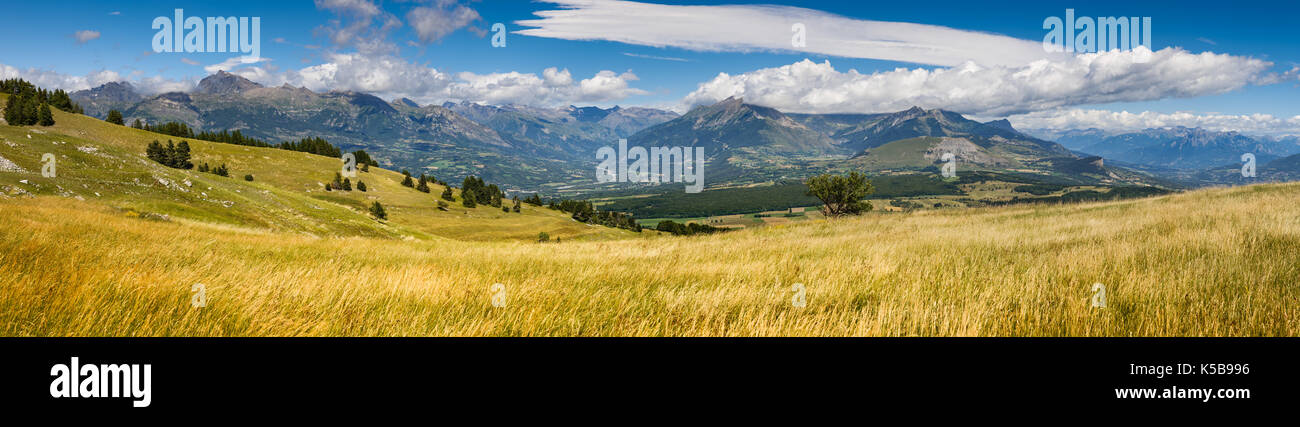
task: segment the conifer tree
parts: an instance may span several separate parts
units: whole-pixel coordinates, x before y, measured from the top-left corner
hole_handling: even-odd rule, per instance
[[[39,107],[38,103],[34,97],[24,97],[23,102],[23,113],[21,119],[22,125],[28,126],[37,124],[39,116]]]
[[[409,172],[410,171],[403,170],[404,179],[401,185],[408,187],[414,187],[414,182]]]
[[[425,193],[429,193],[430,189],[428,185],[428,181],[425,175],[421,174],[418,185],[416,188],[417,190]]]
[[[21,124],[20,116],[21,112],[21,107],[18,102],[18,97],[15,95],[11,95],[7,98],[4,114],[5,121],[11,126],[20,126]]]
[[[55,123],[53,116],[48,104],[41,104],[39,111],[39,119],[38,124],[41,126],[53,126]]]
[[[452,190],[450,186],[446,186],[440,197],[445,200],[454,202],[454,198]]]
[[[124,120],[122,115],[120,111],[114,110],[109,110],[106,120],[109,123],[120,125],[124,125]]]
[[[356,186],[357,190],[361,191],[362,192],[366,192],[367,190],[366,184],[362,181],[359,180]]]
[[[370,209],[370,212],[375,218],[383,220],[388,218],[386,212],[382,206],[378,201],[374,201]]]
[[[342,189],[345,191],[352,191],[352,187],[351,182],[349,178],[344,178],[342,184]]]
[[[176,150],[175,159],[176,163],[171,167],[183,169],[189,169],[193,168],[193,164],[191,162],[191,152],[189,144],[185,141],[181,141],[178,145]]]

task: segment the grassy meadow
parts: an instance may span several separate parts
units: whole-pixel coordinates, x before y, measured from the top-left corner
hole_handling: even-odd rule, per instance
[[[777,224],[716,235],[685,237],[623,231],[578,223],[559,212],[528,206],[518,215],[490,207],[435,209],[440,186],[427,195],[401,186],[399,173],[375,168],[361,175],[371,192],[322,192],[339,160],[288,151],[192,141],[196,163],[229,163],[232,178],[166,168],[143,158],[145,143],[166,137],[59,112],[53,128],[0,127],[0,155],[23,170],[0,171],[0,336],[1300,336],[1300,183],[1211,189],[1144,199],[1098,203],[931,210]],[[40,176],[42,153],[58,157],[58,178]],[[388,208],[389,221],[372,220],[363,209],[374,199]],[[1106,307],[1092,307],[1094,283],[1105,285]],[[194,307],[195,284],[203,284],[204,307]],[[535,243],[539,230],[564,241]],[[796,284],[802,284],[804,307],[795,306]]]
[[[785,335],[958,336],[1297,336],[1300,292],[1300,184],[1271,184],[1110,203],[936,211],[899,215],[872,214],[845,220],[807,222],[691,238],[660,236],[639,239],[541,244],[509,241],[405,240],[374,237],[322,237],[184,221],[148,221],[91,203],[46,196],[4,202],[0,218],[0,336],[337,336],[451,335],[492,336],[755,336]],[[1093,282],[1107,286],[1107,308],[1091,308]],[[206,285],[206,308],[191,307],[194,283]],[[806,307],[792,306],[794,283],[804,283]],[[504,307],[492,306],[493,283],[505,284]]]

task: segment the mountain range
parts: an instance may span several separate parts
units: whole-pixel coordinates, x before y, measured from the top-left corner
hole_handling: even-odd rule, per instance
[[[1269,138],[1248,136],[1237,132],[1218,132],[1199,128],[1169,127],[1122,133],[1110,133],[1097,129],[1073,130],[1060,132],[1038,131],[1034,133],[1045,134],[1073,151],[1099,156],[1128,164],[1159,169],[1164,168],[1181,171],[1200,170],[1235,164],[1240,166],[1242,154],[1253,153],[1260,165],[1282,157],[1300,153],[1300,138],[1295,137]]]
[[[111,83],[71,94],[72,98],[89,107],[87,113],[102,118],[113,108],[122,112],[128,124],[138,120],[153,124],[171,121],[187,123],[193,130],[240,130],[244,135],[273,142],[319,136],[346,150],[364,149],[388,167],[433,175],[449,182],[473,175],[512,186],[533,187],[562,184],[587,171],[571,160],[594,151],[593,144],[612,145],[620,137],[646,126],[676,117],[676,113],[640,108],[601,109],[594,107],[547,110],[523,107],[496,107],[467,104],[421,106],[406,98],[390,102],[365,93],[346,91],[316,92],[298,86],[267,87],[234,74],[222,71],[203,79],[193,91],[141,96],[127,83]]]
[[[484,105],[468,102],[422,105],[405,98],[387,101],[369,94],[350,91],[319,92],[292,86],[268,87],[224,71],[203,79],[193,91],[141,96],[129,83],[112,83],[70,94],[91,115],[102,117],[111,109],[121,110],[128,123],[181,121],[200,131],[239,130],[245,135],[273,142],[319,136],[346,150],[364,149],[387,167],[429,174],[452,183],[471,174],[515,189],[588,191],[601,189],[593,177],[596,150],[626,137],[633,146],[703,147],[706,151],[709,186],[724,186],[803,178],[822,171],[863,170],[877,174],[937,172],[951,152],[960,171],[981,170],[1037,175],[1088,185],[1161,183],[1157,171],[1182,168],[1194,171],[1228,164],[1245,149],[1253,149],[1264,163],[1300,151],[1294,142],[1261,141],[1235,133],[1225,134],[1182,128],[1118,135],[1095,131],[1075,131],[1044,139],[1016,129],[1005,119],[979,123],[953,111],[917,108],[882,114],[794,114],[732,98],[694,108],[682,115],[670,111],[635,107],[577,107],[546,108],[517,105]]]

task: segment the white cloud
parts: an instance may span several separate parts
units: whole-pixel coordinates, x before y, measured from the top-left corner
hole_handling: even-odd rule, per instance
[[[415,31],[419,39],[425,43],[434,42],[455,31],[465,27],[471,23],[481,19],[480,15],[474,10],[466,6],[443,0],[433,7],[423,6],[414,8],[408,12],[406,16],[409,24]]]
[[[197,66],[201,64],[199,61],[189,58],[182,57],[180,60],[181,62],[186,64],[189,65]]]
[[[663,5],[625,1],[563,0],[542,0],[561,6],[557,9],[535,12],[540,18],[515,22],[528,28],[515,33],[531,36],[572,40],[603,40],[654,47],[675,47],[700,51],[790,51],[853,58],[881,59],[932,65],[954,66],[969,61],[984,65],[1021,65],[1040,59],[1059,56],[1045,52],[1041,42],[931,25],[853,19],[820,11],[795,7],[750,5],[706,6]],[[794,48],[792,25],[802,23],[806,31],[806,46]]]
[[[382,97],[409,97],[416,100],[427,98],[429,94],[441,92],[449,83],[452,77],[435,69],[414,64],[393,56],[369,56],[356,53],[335,53],[327,55],[327,62],[287,73],[283,79],[292,85],[303,86],[316,91],[341,90],[351,90],[372,93]]]
[[[409,98],[423,104],[465,100],[491,104],[513,104],[543,106],[619,101],[631,96],[649,93],[629,85],[638,77],[630,72],[601,71],[586,79],[576,80],[568,70],[551,67],[543,70],[541,74],[516,72],[481,74],[463,72],[454,75],[388,55],[369,56],[358,53],[333,53],[326,55],[327,62],[295,70],[281,70],[270,64],[266,57],[250,63],[239,56],[204,68],[210,73],[224,70],[267,86],[294,85],[320,92],[336,90],[366,92],[386,99]],[[73,91],[92,88],[109,82],[124,81],[132,83],[140,93],[149,95],[166,92],[192,90],[203,76],[183,79],[170,79],[159,76],[141,78],[142,73],[137,71],[128,77],[107,70],[95,72],[85,76],[73,76],[36,68],[23,70],[0,63],[0,79],[23,78],[41,87]]]
[[[876,112],[897,111],[915,105],[927,108],[941,108],[974,115],[997,116],[1071,106],[1117,102],[1130,102],[1220,94],[1251,84],[1268,84],[1277,77],[1265,72],[1273,64],[1258,59],[1211,53],[1192,54],[1177,48],[1167,48],[1153,53],[1139,48],[1131,52],[1112,52],[1078,55],[1062,61],[1039,60],[1022,66],[982,66],[969,62],[956,67],[935,69],[907,68],[864,74],[851,69],[846,72],[836,71],[829,62],[817,63],[807,60],[780,67],[762,69],[737,75],[722,74],[702,84],[682,100],[686,106],[712,103],[732,96],[743,97],[749,102],[793,112],[831,113],[836,112]],[[1149,57],[1147,63],[1138,60],[1143,54]]]
[[[571,85],[573,81],[571,74],[568,69],[559,70],[555,67],[551,67],[543,70],[543,78],[547,87],[559,87]]]
[[[78,43],[83,44],[96,39],[100,38],[101,34],[99,31],[89,30],[79,30],[74,33],[73,37]]]
[[[543,71],[543,78],[535,74],[518,72],[479,74],[464,72],[457,74],[458,80],[448,86],[445,98],[489,104],[513,104],[546,106],[579,103],[595,103],[621,100],[634,95],[641,95],[649,92],[629,87],[628,82],[638,80],[634,73],[627,72],[620,74],[607,70],[598,72],[590,78],[575,82],[568,70],[549,68]]]
[[[1012,116],[1008,119],[1019,129],[1077,130],[1094,128],[1112,132],[1126,132],[1152,128],[1175,127],[1198,127],[1216,131],[1235,131],[1247,134],[1276,136],[1300,134],[1300,116],[1288,118],[1259,113],[1236,115],[1227,114],[1186,112],[1164,113],[1147,111],[1136,113],[1088,109],[1060,109]]]
[[[337,46],[349,45],[366,54],[385,54],[395,52],[397,47],[387,40],[387,36],[390,31],[402,25],[400,19],[384,11],[371,0],[316,0],[315,4],[318,9],[330,11],[337,15],[336,19],[330,20],[328,24],[318,27],[317,31],[322,32]]]
[[[210,65],[204,67],[205,71],[210,74],[223,70],[229,72],[245,65],[260,63],[264,62],[268,62],[272,59],[263,57],[254,58],[250,56],[239,56],[237,57],[233,57],[219,63]]]
[[[91,88],[105,83],[124,80],[122,76],[117,72],[106,70],[95,71],[83,76],[72,76],[53,71],[34,68],[23,70],[4,64],[0,64],[0,80],[16,78],[22,78],[38,86],[49,89],[61,89],[72,91]]]
[[[328,10],[341,14],[362,17],[372,17],[380,14],[380,9],[372,2],[368,0],[315,0],[316,8]]]

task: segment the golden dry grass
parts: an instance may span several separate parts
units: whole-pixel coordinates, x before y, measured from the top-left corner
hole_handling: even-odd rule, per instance
[[[758,336],[781,335],[960,336],[1293,336],[1300,332],[1300,206],[1300,184],[1271,184],[1229,189],[1215,189],[1142,200],[1058,206],[1031,206],[871,215],[846,220],[802,222],[692,238],[661,237],[554,244],[393,239],[373,237],[324,238],[185,221],[159,222],[133,218],[98,204],[51,197],[9,200],[0,205],[0,335],[11,336],[337,336],[485,335],[570,336]],[[1107,286],[1107,308],[1089,307],[1093,282]],[[206,284],[207,307],[191,307],[191,286]],[[793,307],[791,285],[805,284],[807,307]],[[491,304],[493,282],[506,285],[506,306]]]

